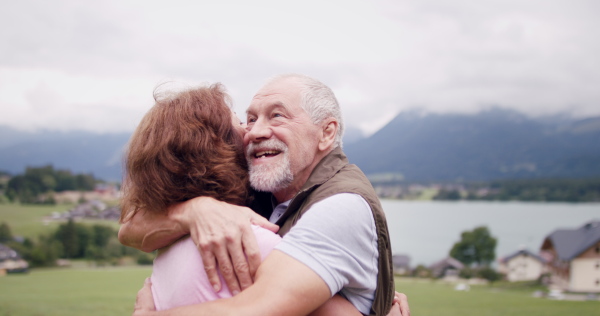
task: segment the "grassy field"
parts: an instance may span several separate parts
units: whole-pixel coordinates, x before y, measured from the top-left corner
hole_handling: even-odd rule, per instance
[[[471,287],[470,291],[454,291],[454,285],[420,279],[396,279],[396,290],[408,295],[412,315],[419,316],[445,315],[452,316],[493,316],[510,315],[537,316],[572,315],[585,316],[600,315],[600,301],[559,301],[532,297],[533,290],[520,288],[512,289],[504,289],[497,286],[491,287],[487,285]]]
[[[131,315],[136,293],[142,285],[144,279],[151,274],[150,267],[88,268],[86,261],[74,262],[74,268],[33,269],[29,274],[0,276],[0,316],[32,316]],[[600,301],[556,301],[532,297],[533,288],[521,287],[507,288],[499,286],[473,286],[469,292],[454,291],[452,285],[427,280],[411,279],[398,279],[396,283],[397,290],[408,294],[412,315],[417,316],[443,315],[478,316],[522,315],[527,316],[600,315]],[[0,204],[0,222],[4,221],[9,224],[14,235],[33,237],[52,231],[59,225],[55,222],[44,224],[42,218],[54,212],[63,212],[71,207],[67,205],[51,206],[24,206],[12,204]],[[111,222],[114,227],[118,227],[117,223]]]
[[[44,223],[43,218],[50,215],[54,212],[63,212],[69,209],[71,206],[67,205],[47,206],[23,206],[19,204],[0,204],[0,222],[5,222],[9,224],[13,235],[32,238],[36,238],[41,234],[55,230],[58,225],[56,222]]]
[[[147,266],[129,268],[104,268],[38,269],[24,275],[10,275],[0,278],[0,316],[32,316],[131,315],[135,296],[147,276],[152,272]],[[409,295],[412,316],[455,315],[466,316],[475,315],[494,316],[498,315],[549,316],[579,315],[578,316],[599,315],[600,301],[556,301],[532,297],[531,291],[519,289],[503,290],[496,287],[482,286],[473,286],[469,292],[455,292],[452,285],[423,280],[397,279],[397,289]]]
[[[21,275],[12,274],[0,278],[0,316],[64,316],[87,315],[91,316],[122,315],[131,315],[136,293],[141,287],[145,278],[149,276],[152,268],[134,268],[54,269],[36,269],[27,274]]]
[[[36,238],[41,234],[52,232],[63,222],[49,221],[44,221],[44,218],[51,215],[55,212],[62,213],[72,208],[72,205],[39,206],[14,204],[0,204],[0,222],[5,222],[9,225],[14,236],[20,236],[32,238]],[[109,225],[118,230],[119,224],[114,221],[99,221],[87,220],[86,223],[101,223],[105,225]]]

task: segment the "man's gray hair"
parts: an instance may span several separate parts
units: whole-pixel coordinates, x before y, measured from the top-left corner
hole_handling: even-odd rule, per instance
[[[301,106],[310,116],[314,124],[319,124],[328,118],[332,117],[336,119],[338,123],[338,128],[334,142],[333,148],[342,147],[342,139],[344,131],[344,125],[341,110],[338,102],[332,90],[327,86],[321,82],[311,77],[300,74],[283,74],[270,78],[267,82],[267,84],[286,79],[295,79],[303,86],[301,92]]]

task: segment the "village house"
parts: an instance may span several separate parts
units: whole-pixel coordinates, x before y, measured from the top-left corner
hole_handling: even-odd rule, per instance
[[[77,203],[82,200],[88,201],[93,200],[107,201],[114,202],[119,200],[121,196],[121,192],[116,184],[97,184],[93,191],[66,191],[53,193],[53,197],[57,203],[61,204],[70,203]]]
[[[431,265],[429,268],[432,272],[432,276],[438,278],[453,279],[457,279],[460,272],[464,267],[464,264],[452,257],[448,257],[441,260]]]
[[[410,258],[408,255],[400,254],[393,254],[392,259],[393,269],[395,274],[405,275],[409,273],[410,273]]]
[[[506,279],[511,282],[537,280],[545,271],[545,259],[534,253],[526,249],[522,249],[500,259],[499,262],[498,271],[506,275]]]
[[[4,245],[5,244],[0,244],[0,276],[6,275],[7,273],[26,272],[28,268],[28,263],[20,257],[20,255],[14,250],[9,247]]]
[[[121,211],[118,206],[109,207],[103,202],[98,200],[94,200],[86,202],[82,203],[67,211],[62,213],[53,213],[51,220],[66,220],[71,219],[75,220],[88,219],[99,219],[119,221]]]
[[[552,274],[551,279],[552,285],[561,289],[574,292],[600,293],[600,221],[596,220],[587,223],[576,229],[559,229],[547,236],[542,244],[540,255],[547,260],[549,270]]]

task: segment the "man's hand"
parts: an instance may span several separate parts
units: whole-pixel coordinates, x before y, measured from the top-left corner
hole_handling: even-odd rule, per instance
[[[236,206],[207,197],[199,197],[177,205],[171,209],[170,217],[189,229],[192,238],[200,251],[208,278],[216,291],[221,289],[218,273],[220,271],[229,289],[234,295],[253,284],[253,278],[261,262],[261,258],[259,248],[251,227],[251,223],[276,232],[278,227],[246,207]]]
[[[145,315],[149,312],[156,311],[151,290],[151,283],[149,277],[145,281],[144,286],[138,292],[136,299],[133,316],[138,316]]]
[[[410,316],[410,310],[409,308],[407,296],[403,293],[395,292],[392,308],[388,314],[387,316]]]

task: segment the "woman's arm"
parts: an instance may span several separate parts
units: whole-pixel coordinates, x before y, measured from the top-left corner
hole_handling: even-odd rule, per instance
[[[168,216],[168,213],[154,213],[141,210],[126,220],[121,226],[118,233],[118,239],[124,245],[141,250],[145,252],[151,252],[157,249],[162,248],[171,244],[178,239],[189,233],[189,229]]]
[[[270,230],[276,232],[278,227],[246,207],[236,206],[207,197],[198,197],[170,207],[167,213],[152,213],[140,211],[123,223],[119,231],[119,240],[125,245],[149,252],[168,245],[187,234],[191,235],[202,256],[206,272],[212,285],[218,291],[221,287],[217,270],[217,265],[231,292],[236,293],[250,286],[261,261],[259,249],[250,224],[254,224]]]
[[[331,302],[329,289],[325,282],[311,269],[293,258],[275,249],[262,264],[257,275],[257,280],[251,287],[237,295],[230,298],[217,300],[194,305],[189,305],[162,311],[155,311],[152,298],[151,285],[147,281],[138,293],[133,316],[160,315],[193,316],[212,315],[258,315],[262,316],[275,315],[306,315],[312,311],[318,313],[313,315],[361,315],[358,311],[348,302],[337,294]],[[393,311],[388,315],[402,315],[399,310]],[[326,303],[329,299],[331,305],[318,307]],[[318,312],[317,308],[325,308]]]

